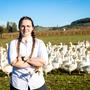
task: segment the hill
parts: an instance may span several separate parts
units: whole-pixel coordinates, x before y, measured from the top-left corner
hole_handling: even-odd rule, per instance
[[[64,28],[68,30],[69,29],[85,29],[83,30],[88,29],[90,30],[90,18],[81,18],[83,19],[79,19],[72,22],[71,23],[70,25],[66,25],[59,28],[63,29]]]
[[[80,19],[72,22],[71,25],[84,25],[85,26],[90,25],[90,18],[82,18],[84,19]]]

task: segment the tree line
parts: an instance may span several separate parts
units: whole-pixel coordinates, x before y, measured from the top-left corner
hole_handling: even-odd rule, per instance
[[[17,24],[14,22],[7,22],[6,26],[1,26],[0,24],[0,37],[2,37],[2,34],[5,33],[10,33],[18,31],[17,30]]]
[[[6,26],[1,26],[0,24],[0,34],[5,33],[9,33],[18,31],[17,30],[17,24],[14,22],[7,22]]]

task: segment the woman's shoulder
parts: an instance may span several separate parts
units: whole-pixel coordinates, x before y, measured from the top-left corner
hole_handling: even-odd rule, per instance
[[[45,46],[45,44],[43,40],[36,38],[36,45],[41,47],[44,46]]]
[[[14,39],[10,41],[10,44],[14,44],[17,43],[18,39]]]
[[[36,43],[44,43],[44,41],[38,38],[34,39],[36,40]]]

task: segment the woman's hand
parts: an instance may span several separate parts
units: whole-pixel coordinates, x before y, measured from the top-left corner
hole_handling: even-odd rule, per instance
[[[44,60],[41,58],[31,58],[27,60],[27,64],[28,63],[33,66],[38,67],[42,67],[44,63]]]
[[[25,68],[30,66],[31,65],[26,62],[22,60],[22,57],[17,57],[15,61],[14,59],[11,65],[18,68]]]

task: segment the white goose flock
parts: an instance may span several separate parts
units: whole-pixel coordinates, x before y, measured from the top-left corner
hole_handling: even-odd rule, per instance
[[[49,58],[49,62],[50,62],[46,67],[48,68],[44,68],[44,70],[46,73],[49,72],[54,69],[60,68],[70,73],[71,75],[71,72],[77,69],[77,70],[82,71],[88,73],[90,73],[90,52],[89,50],[90,46],[90,42],[88,41],[81,41],[83,42],[78,42],[75,46],[72,42],[68,43],[70,44],[68,45],[61,43],[58,45],[53,45],[49,42],[47,45],[47,49]]]
[[[88,41],[84,41],[80,42],[80,40],[78,43],[74,45],[71,41],[68,45],[61,43],[57,45],[52,45],[52,43],[48,42],[46,45],[47,50],[49,59],[48,60],[48,65],[44,66],[43,69],[46,74],[49,72],[50,72],[55,69],[61,68],[61,69],[66,71],[70,73],[70,75],[72,71],[77,70],[82,71],[88,73],[90,73],[90,52],[89,50],[90,46],[90,42]],[[4,72],[9,75],[12,71],[12,65],[11,67],[8,63],[7,56],[7,47],[6,49],[2,47],[0,47],[0,69]],[[8,44],[6,44],[7,46],[8,48]]]

